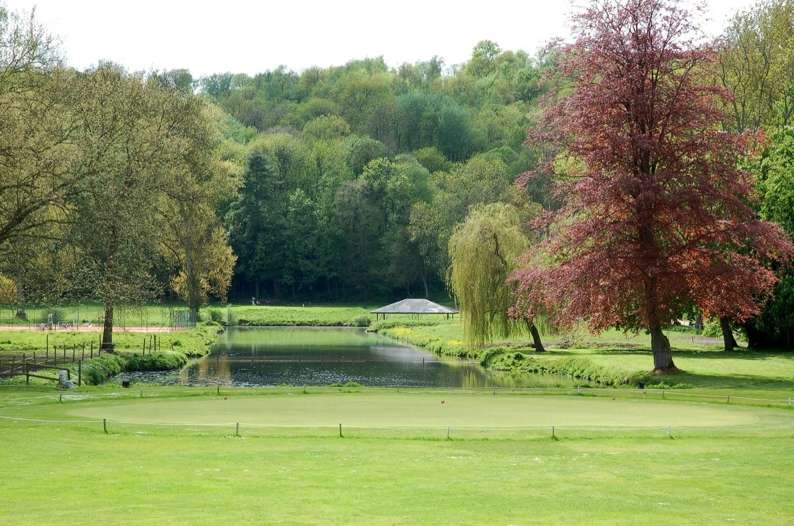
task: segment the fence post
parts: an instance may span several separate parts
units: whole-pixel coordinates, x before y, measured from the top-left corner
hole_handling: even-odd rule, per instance
[[[107,421],[104,417],[103,420],[103,429],[105,434],[108,434],[107,423]]]
[[[26,378],[26,385],[29,385],[30,381],[30,379],[27,361],[25,360],[23,364],[25,374]]]
[[[339,427],[339,438],[343,438],[342,428],[342,424],[340,422]]]
[[[82,358],[78,363],[78,386],[81,386],[82,384],[81,379],[82,381]]]
[[[236,424],[235,436],[238,437],[240,436],[239,431],[239,429],[240,425],[238,421]]]

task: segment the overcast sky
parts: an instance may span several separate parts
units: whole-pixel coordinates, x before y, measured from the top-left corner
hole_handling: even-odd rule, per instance
[[[253,74],[282,64],[299,71],[311,66],[340,65],[354,58],[383,56],[389,65],[420,61],[439,54],[448,65],[463,62],[476,42],[485,39],[495,40],[503,49],[522,49],[533,52],[551,38],[568,36],[569,30],[568,17],[574,6],[586,5],[586,0],[494,0],[466,1],[404,0],[384,2],[377,0],[280,0],[276,1],[212,0],[0,0],[13,10],[29,10],[35,6],[40,20],[60,38],[69,64],[82,69],[102,60],[112,60],[132,70],[187,68],[196,76],[229,71]],[[709,0],[707,32],[716,33],[734,10],[752,5],[752,0]]]

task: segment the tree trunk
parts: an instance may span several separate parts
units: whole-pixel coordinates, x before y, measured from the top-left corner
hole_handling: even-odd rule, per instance
[[[105,307],[103,327],[102,344],[102,350],[111,352],[114,350],[113,335],[113,323],[114,309],[112,303],[106,303]]]
[[[671,347],[668,339],[664,334],[661,328],[657,326],[650,329],[651,339],[651,344],[654,362],[654,368],[653,372],[662,374],[676,372],[678,371],[673,361]]]
[[[722,316],[724,317],[720,317],[720,325],[722,332],[724,343],[724,350],[729,352],[734,350],[738,345],[734,337],[731,327],[730,321],[728,317]]]
[[[528,327],[533,340],[533,344],[536,352],[545,352],[545,348],[542,343],[540,334],[537,328],[534,323],[527,321]]]

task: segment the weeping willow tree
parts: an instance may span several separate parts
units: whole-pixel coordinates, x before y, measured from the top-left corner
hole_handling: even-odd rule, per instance
[[[507,336],[522,329],[507,313],[513,302],[512,290],[507,281],[519,258],[527,249],[528,241],[521,228],[520,216],[515,207],[504,203],[493,203],[473,208],[464,222],[457,226],[449,242],[450,267],[447,276],[448,286],[457,299],[462,313],[465,339],[469,345],[480,347],[497,336]],[[531,334],[537,351],[544,351],[539,333],[531,319],[525,322]]]

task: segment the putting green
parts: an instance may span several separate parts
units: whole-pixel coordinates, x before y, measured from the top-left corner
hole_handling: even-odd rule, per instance
[[[190,398],[182,399],[148,399],[107,402],[82,402],[64,410],[68,415],[86,418],[102,418],[121,423],[154,424],[191,424],[202,425],[239,423],[250,426],[285,426],[315,427],[342,424],[357,427],[431,427],[442,426],[503,428],[542,426],[623,427],[713,427],[751,425],[761,422],[770,411],[744,407],[637,400],[615,400],[603,398],[467,394],[358,393],[354,394],[293,394],[258,396]]]

